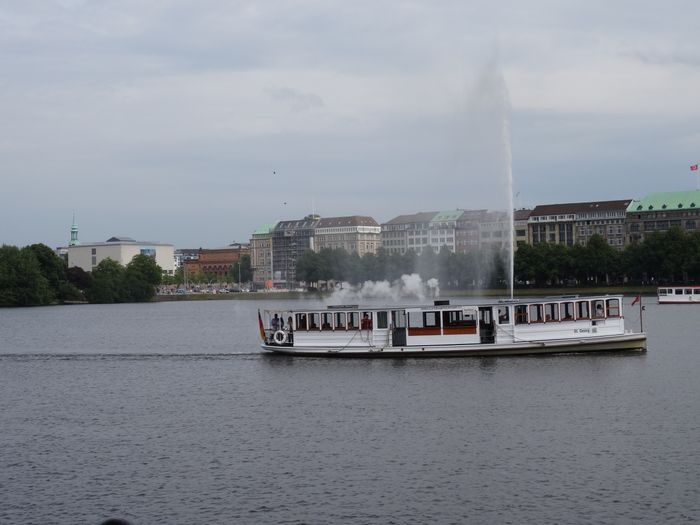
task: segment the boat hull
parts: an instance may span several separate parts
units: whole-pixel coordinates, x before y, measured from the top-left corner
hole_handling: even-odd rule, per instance
[[[641,352],[646,351],[646,333],[630,333],[618,335],[594,337],[582,339],[567,339],[499,344],[437,345],[421,347],[412,346],[402,347],[354,347],[345,349],[317,346],[298,347],[294,346],[280,346],[263,344],[262,348],[270,353],[309,357],[370,358],[469,357],[524,355],[568,353],[634,351]]]

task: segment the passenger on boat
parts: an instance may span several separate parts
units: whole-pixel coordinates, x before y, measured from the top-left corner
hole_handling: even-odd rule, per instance
[[[306,320],[306,314],[299,314],[298,319],[298,324],[297,329],[300,330],[306,330],[307,325]]]
[[[277,313],[275,313],[274,316],[271,321],[271,328],[274,332],[280,329],[280,320]]]
[[[293,331],[293,325],[292,318],[293,317],[289,316],[287,321],[288,331],[291,332]]]
[[[368,315],[369,314],[365,312],[362,319],[361,324],[361,329],[364,330],[371,330],[372,328],[372,322]]]

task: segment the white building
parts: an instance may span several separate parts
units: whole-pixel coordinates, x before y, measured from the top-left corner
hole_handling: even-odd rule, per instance
[[[356,253],[360,256],[370,253],[375,255],[381,246],[381,227],[372,217],[355,215],[352,216],[321,218],[315,229],[314,250],[318,252],[323,249],[343,249],[348,253]]]
[[[170,244],[152,242],[138,241],[128,237],[112,237],[106,241],[76,244],[67,247],[68,255],[68,267],[79,267],[85,271],[91,272],[102,260],[109,258],[123,265],[127,265],[135,256],[141,254],[151,256],[162,269],[164,274],[173,275],[175,269],[174,246]]]

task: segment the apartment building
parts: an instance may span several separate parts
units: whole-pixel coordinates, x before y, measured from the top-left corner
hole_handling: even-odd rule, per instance
[[[655,232],[664,232],[675,226],[690,231],[700,231],[700,189],[681,192],[665,192],[653,193],[641,199],[631,201],[626,210],[626,234],[628,242],[636,242],[643,241],[645,237]]]
[[[599,235],[605,239],[609,245],[621,250],[625,243],[625,215],[631,200],[613,200],[605,201],[553,204],[535,206],[528,219],[528,235],[533,245],[544,243],[563,244],[570,246],[577,244],[587,244],[591,236]]]
[[[381,228],[373,217],[353,215],[353,216],[321,218],[315,228],[314,235],[314,248],[316,252],[324,248],[337,249],[343,249],[349,253],[356,253],[361,256],[369,253],[376,254],[381,245]]]

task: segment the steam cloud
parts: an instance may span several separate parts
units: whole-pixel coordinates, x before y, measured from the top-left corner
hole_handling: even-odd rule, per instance
[[[342,288],[334,291],[330,298],[330,302],[342,303],[354,300],[381,298],[395,301],[401,298],[414,297],[423,300],[428,296],[433,297],[439,297],[439,281],[433,277],[424,283],[419,273],[403,274],[400,279],[390,283],[386,280],[380,281],[366,281],[358,286],[353,286],[346,282],[342,283]]]

